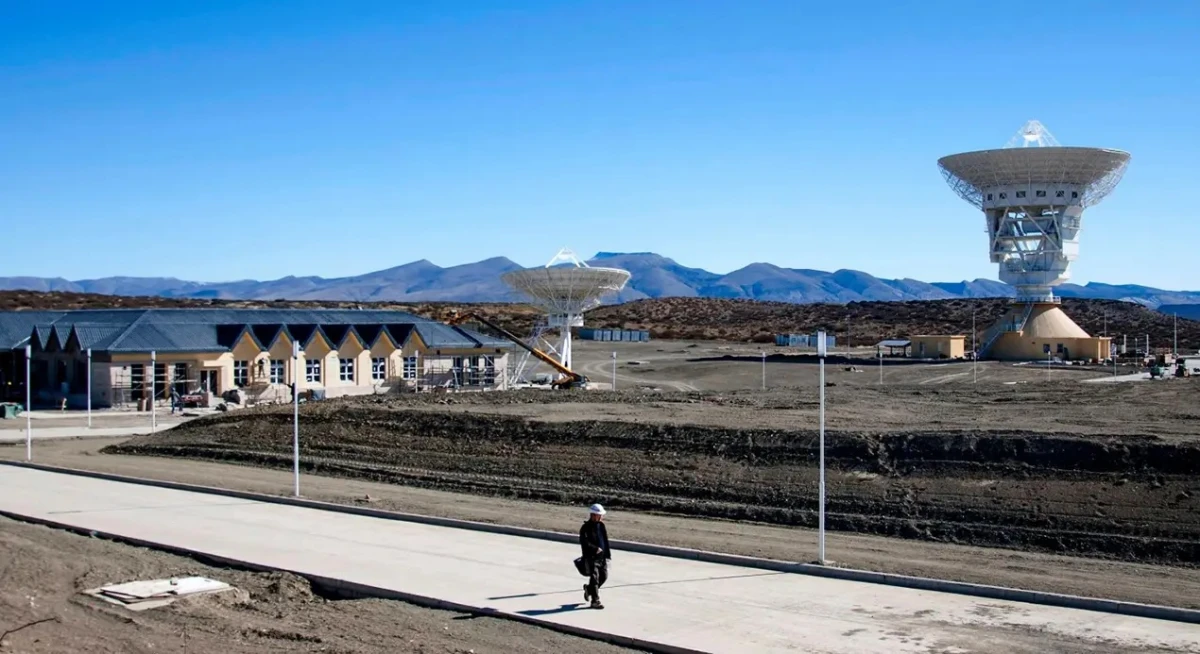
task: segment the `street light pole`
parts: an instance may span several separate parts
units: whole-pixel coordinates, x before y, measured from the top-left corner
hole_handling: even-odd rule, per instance
[[[612,382],[611,386],[613,391],[616,391],[617,387],[617,353],[614,351],[611,356],[612,360]]]
[[[156,382],[156,351],[151,351],[151,361],[150,371],[151,383],[150,401],[151,421],[151,434],[155,433],[156,427],[156,397],[157,393]]]
[[[825,378],[824,367],[827,350],[825,333],[822,331],[817,334],[818,341],[819,373],[819,523],[819,542],[818,563],[824,565],[826,561],[825,552],[825,497],[826,493],[825,476]]]
[[[293,341],[293,402],[294,406],[293,425],[293,462],[294,484],[294,497],[300,497],[300,480],[299,463],[300,459],[299,440],[299,391],[300,347],[298,341]]]
[[[32,349],[31,345],[26,345],[25,350],[26,376],[25,384],[26,390],[26,401],[25,405],[26,421],[26,461],[32,461],[32,451],[31,447],[32,439],[31,410],[31,361]]]
[[[92,366],[93,356],[92,349],[88,348],[86,352],[87,360],[87,428],[91,430],[92,424]]]
[[[972,315],[972,350],[973,354],[972,358],[973,364],[973,383],[977,383],[978,378],[977,369],[977,363],[979,354],[977,347],[976,309],[973,308]]]
[[[767,390],[766,373],[766,364],[767,356],[765,351],[761,352],[762,368],[762,381],[761,386],[763,391]]]

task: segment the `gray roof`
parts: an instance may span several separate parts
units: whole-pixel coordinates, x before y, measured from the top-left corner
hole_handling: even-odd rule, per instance
[[[887,340],[884,340],[878,343],[877,347],[899,348],[903,347],[907,347],[911,345],[910,340],[900,339],[891,339]]]
[[[282,333],[306,343],[319,333],[337,347],[352,333],[370,346],[384,333],[401,346],[415,330],[427,347],[436,348],[509,348],[512,344],[504,340],[399,311],[304,309],[120,309],[116,310],[38,311],[0,312],[0,349],[16,349],[28,342],[39,350],[51,345],[123,353],[146,352],[227,352],[246,331],[263,347],[269,347]]]

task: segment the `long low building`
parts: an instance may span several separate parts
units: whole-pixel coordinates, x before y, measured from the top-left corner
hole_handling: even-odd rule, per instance
[[[67,402],[75,407],[86,403],[89,349],[91,353],[92,404],[97,407],[138,404],[150,396],[152,385],[159,401],[169,397],[172,387],[181,395],[200,395],[214,398],[238,388],[249,402],[291,401],[293,382],[300,392],[315,391],[329,397],[439,388],[505,389],[510,342],[399,311],[283,309],[123,309],[117,310],[37,311],[0,312],[0,381],[10,399],[24,400],[25,348],[31,349],[30,372],[35,403]],[[300,359],[293,358],[293,342],[300,344]]]

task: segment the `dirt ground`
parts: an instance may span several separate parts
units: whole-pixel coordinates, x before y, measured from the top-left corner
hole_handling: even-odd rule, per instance
[[[283,574],[265,574],[207,567],[190,559],[0,518],[0,622],[0,633],[41,620],[48,620],[0,638],[0,651],[26,653],[159,654],[163,652],[220,652],[227,654],[318,652],[330,654],[405,653],[442,654],[579,651],[612,653],[633,651],[563,635],[533,626],[489,618],[477,618],[385,600],[325,600],[302,579]],[[82,591],[109,583],[197,574],[234,584],[236,592],[181,600],[170,606],[136,613],[78,594]]]
[[[1073,557],[1033,552],[986,548],[847,533],[831,532],[827,539],[828,556],[839,566],[1138,602],[1200,608],[1200,569]],[[312,499],[439,516],[560,531],[571,531],[580,518],[581,506],[457,493],[400,485],[316,475],[306,472],[302,478],[302,494]],[[618,509],[609,514],[610,528],[615,538],[783,560],[813,560],[816,550],[816,533],[807,529]],[[291,494],[291,472],[215,462],[123,455],[100,455],[98,449],[124,439],[87,439],[37,443],[36,460],[46,464],[282,495]],[[23,448],[0,446],[0,458],[23,458]]]
[[[654,341],[640,343],[577,341],[573,344],[574,367],[594,381],[609,383],[612,377],[612,353],[617,353],[617,388],[657,388],[667,390],[724,392],[761,389],[763,382],[762,354],[767,354],[766,381],[768,388],[801,387],[818,388],[818,365],[811,349],[783,348],[767,345],[705,341]],[[880,370],[882,366],[883,386],[904,385],[949,386],[977,383],[988,384],[1041,384],[1047,382],[1046,366],[1040,363],[1028,364],[982,361],[976,365],[968,361],[924,362],[898,357],[884,357],[881,365],[874,347],[849,349],[841,346],[834,349],[826,366],[826,380],[839,386],[880,387]],[[1084,379],[1112,376],[1114,370],[1057,365],[1051,370],[1050,383],[1075,383]],[[1123,374],[1138,371],[1131,367],[1120,367],[1117,372]]]

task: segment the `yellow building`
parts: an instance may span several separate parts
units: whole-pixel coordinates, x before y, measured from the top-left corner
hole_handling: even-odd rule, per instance
[[[40,402],[58,402],[65,398],[74,406],[86,404],[89,363],[93,407],[136,404],[152,394],[160,401],[170,397],[171,391],[213,400],[236,388],[247,402],[290,402],[293,383],[300,392],[327,397],[447,388],[486,390],[505,388],[510,342],[397,311],[311,310],[147,309],[49,312],[0,312],[0,335],[6,335],[8,354],[23,371],[25,346],[30,347],[32,387]],[[299,357],[294,357],[294,343],[299,343]],[[25,338],[14,340],[24,327]]]
[[[1044,360],[1051,357],[1061,360],[1104,360],[1110,357],[1111,338],[1105,337],[1092,337],[1072,320],[1057,304],[1049,303],[1017,304],[999,321],[989,329],[982,339],[981,357],[1017,361]]]
[[[927,359],[962,359],[965,355],[965,335],[919,335],[910,337],[910,356],[914,358]]]

